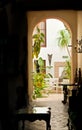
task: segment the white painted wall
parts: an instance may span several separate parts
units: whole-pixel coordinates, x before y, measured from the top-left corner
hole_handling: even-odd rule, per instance
[[[58,46],[57,39],[59,30],[64,29],[65,29],[65,27],[63,23],[64,22],[59,21],[61,20],[53,19],[47,19],[46,34],[47,35],[46,40],[46,47],[42,47],[41,50],[40,55],[39,53],[39,57],[42,57],[45,61],[46,59],[46,66],[49,66],[48,58],[48,54],[52,54],[52,60],[51,64],[52,68],[50,69],[46,69],[46,73],[48,73],[48,72],[52,74],[54,78],[54,69],[55,71],[54,66],[54,62],[63,62],[67,59],[62,58],[62,56],[68,56],[68,53],[66,49],[62,49]],[[62,69],[60,69],[60,74],[62,71]]]

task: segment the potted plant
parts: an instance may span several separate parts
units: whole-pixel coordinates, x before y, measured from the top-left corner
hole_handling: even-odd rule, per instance
[[[37,98],[42,97],[42,91],[43,89],[49,87],[47,85],[47,81],[46,83],[45,78],[49,78],[49,76],[44,73],[40,72],[41,73],[35,73],[34,71],[33,76],[33,85],[34,89],[33,94],[33,98]]]
[[[34,87],[33,94],[33,99],[37,98],[42,97],[42,90],[43,90],[48,87],[48,82],[49,80],[47,79],[51,77],[51,75],[49,74],[44,73],[44,71],[43,70],[47,68],[44,68],[44,63],[42,58],[41,57],[38,59],[39,71],[40,72],[35,71],[37,72],[33,72],[32,76],[33,78],[33,89]],[[47,80],[45,80],[46,78]]]

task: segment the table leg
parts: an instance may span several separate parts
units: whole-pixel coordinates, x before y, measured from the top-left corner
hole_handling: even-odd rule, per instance
[[[25,126],[25,122],[24,124],[25,120],[22,120],[22,130],[24,130]]]
[[[46,121],[46,130],[51,130],[51,128],[50,121]]]
[[[68,95],[67,85],[63,85],[63,91],[64,97],[63,102],[64,104],[67,103],[67,93]]]
[[[46,130],[51,130],[50,120],[51,118],[51,108],[47,108],[49,109],[48,114],[49,112],[49,116],[47,120],[46,121],[46,127],[47,125]]]
[[[16,120],[15,125],[16,130],[18,130],[18,120],[17,122]]]

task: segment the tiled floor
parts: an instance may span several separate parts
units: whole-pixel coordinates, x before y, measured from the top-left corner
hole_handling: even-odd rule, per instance
[[[51,107],[51,130],[68,130],[67,124],[68,120],[68,104],[62,104],[63,96],[63,94],[51,94],[46,98],[40,98],[34,101],[33,100],[33,105],[42,106],[47,106]],[[36,120],[38,121],[32,122],[26,121],[25,124],[25,130],[46,130],[46,125],[45,121],[41,120],[41,121]],[[19,126],[20,130],[21,130],[21,124],[20,122],[20,128]]]

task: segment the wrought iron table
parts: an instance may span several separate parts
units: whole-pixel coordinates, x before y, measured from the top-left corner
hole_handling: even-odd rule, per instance
[[[41,107],[43,106],[39,107],[28,107],[17,110],[16,115],[16,126],[17,128],[16,129],[18,130],[18,123],[21,119],[22,123],[22,130],[24,130],[25,126],[25,120],[27,120],[31,122],[38,120],[44,120],[46,123],[46,130],[51,130],[50,120],[51,116],[51,108],[45,107]]]

